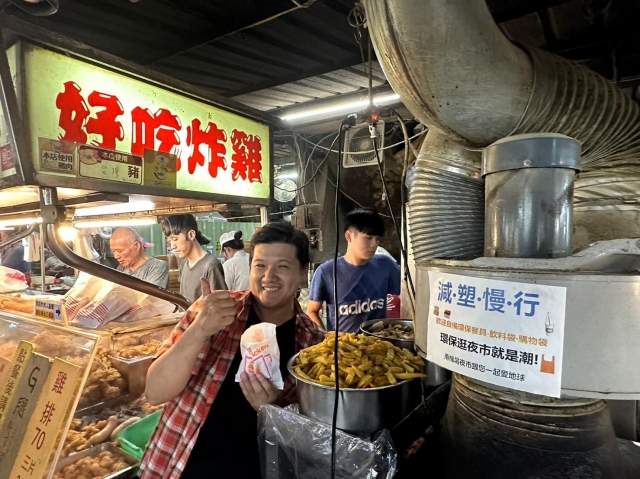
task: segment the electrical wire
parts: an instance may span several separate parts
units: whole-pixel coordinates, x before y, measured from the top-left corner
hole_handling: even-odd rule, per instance
[[[370,128],[377,163],[383,186],[383,191],[386,197],[390,213],[398,238],[400,245],[401,252],[404,262],[406,272],[411,294],[415,297],[415,290],[411,274],[409,270],[408,255],[406,250],[403,245],[401,231],[394,214],[388,191],[386,180],[383,172],[381,159],[378,152],[375,126]]]
[[[307,171],[317,147],[315,145],[307,156],[307,160],[304,166],[304,169],[299,182],[303,183],[306,181]],[[317,142],[321,145],[326,139],[330,137],[334,133],[330,133]],[[315,181],[313,185],[314,187],[314,200],[317,201],[317,194]],[[305,202],[306,204],[306,197]]]
[[[301,190],[310,184],[315,178],[320,171],[323,165],[327,159],[332,150],[331,149],[340,135],[336,135],[327,152],[325,156],[318,166],[317,168],[309,180],[299,187],[295,189],[290,190],[274,185],[277,189],[288,192],[296,192]]]
[[[350,196],[342,190],[341,189],[341,194],[350,200],[356,205],[361,208],[370,208],[368,207],[363,205],[352,197]],[[329,183],[336,187],[336,183],[334,183],[328,175],[322,171],[320,172],[329,182]],[[382,213],[378,213],[383,217],[390,218],[390,216]]]
[[[407,218],[406,204],[405,185],[409,162],[410,150],[412,151],[417,160],[418,154],[409,140],[408,132],[403,119],[395,110],[394,112],[397,117],[402,130],[405,141],[405,146],[404,157],[400,188],[401,202],[401,209],[402,231],[404,240],[406,246],[408,243]],[[408,296],[410,303],[412,316],[412,320],[415,320],[415,298],[409,292]],[[408,287],[408,276],[410,272],[407,265],[404,266],[404,281],[406,286]]]
[[[343,120],[340,126],[338,134],[338,156],[336,177],[335,200],[334,212],[335,238],[334,258],[333,267],[333,276],[334,284],[333,290],[334,296],[333,300],[334,314],[334,359],[335,381],[335,392],[331,431],[331,479],[335,479],[336,475],[336,448],[337,426],[338,406],[340,397],[339,393],[340,389],[339,378],[339,340],[339,307],[338,284],[337,266],[338,260],[340,236],[339,217],[340,187],[342,142],[343,130],[345,124]]]
[[[403,144],[406,142],[403,140],[391,145],[386,146],[378,150],[373,150],[358,152],[358,154],[374,153],[377,151],[383,151]],[[327,150],[331,148],[329,148],[319,145],[307,139],[300,135],[299,135],[302,140],[312,145],[316,145],[320,149]],[[427,133],[427,128],[421,132],[416,134],[409,138],[410,142],[411,141]],[[332,152],[337,153],[337,150],[331,150]]]

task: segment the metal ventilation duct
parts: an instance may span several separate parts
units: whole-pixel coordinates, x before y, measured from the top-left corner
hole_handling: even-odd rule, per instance
[[[582,166],[586,170],[604,166],[613,167],[634,160],[640,152],[640,107],[616,86],[588,68],[543,51],[534,49],[523,50],[510,42],[497,27],[484,0],[394,0],[364,0],[372,40],[382,67],[392,86],[403,102],[420,120],[458,142],[468,146],[485,146],[507,136],[518,133],[555,132],[575,138],[583,144]]]
[[[410,235],[415,261],[419,262],[432,258],[472,258],[482,255],[484,219],[484,196],[483,181],[480,175],[480,154],[466,149],[434,130],[430,130],[422,147],[415,166],[415,177],[409,193],[408,222],[410,226]]]

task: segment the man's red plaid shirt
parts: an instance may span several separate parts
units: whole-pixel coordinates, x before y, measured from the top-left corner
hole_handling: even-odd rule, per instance
[[[201,428],[228,372],[232,361],[239,348],[241,336],[245,329],[253,298],[249,292],[231,293],[236,301],[236,319],[231,325],[210,338],[198,356],[190,379],[182,394],[165,404],[161,419],[150,441],[141,464],[139,475],[141,479],[179,479],[184,470]],[[323,341],[325,333],[315,325],[302,310],[296,300],[296,339],[295,352]],[[195,312],[199,304],[198,301],[192,305],[156,354],[156,358],[165,353],[172,345],[176,343],[195,318]],[[295,379],[290,375],[285,381],[283,392],[278,404],[283,406],[296,401]]]

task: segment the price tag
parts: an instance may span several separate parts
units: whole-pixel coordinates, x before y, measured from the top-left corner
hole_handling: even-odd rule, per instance
[[[35,316],[39,318],[60,322],[66,324],[66,316],[64,306],[61,302],[49,300],[42,300],[36,299],[35,304]]]

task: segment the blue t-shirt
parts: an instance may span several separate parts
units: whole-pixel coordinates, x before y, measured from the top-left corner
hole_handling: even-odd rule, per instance
[[[13,269],[17,270],[23,273],[26,273],[30,271],[30,267],[29,263],[24,260],[24,246],[18,243],[17,247],[15,244],[14,244],[5,249],[2,255],[2,266]]]
[[[400,295],[400,268],[392,258],[382,255],[375,255],[370,261],[361,266],[355,266],[347,263],[343,257],[338,258],[337,270],[339,302],[339,330],[345,332],[358,332],[360,325],[367,320],[376,319],[382,319],[387,317],[387,294]],[[333,259],[319,266],[311,282],[311,288],[309,300],[327,303],[327,328],[332,331],[335,327],[334,305]]]

